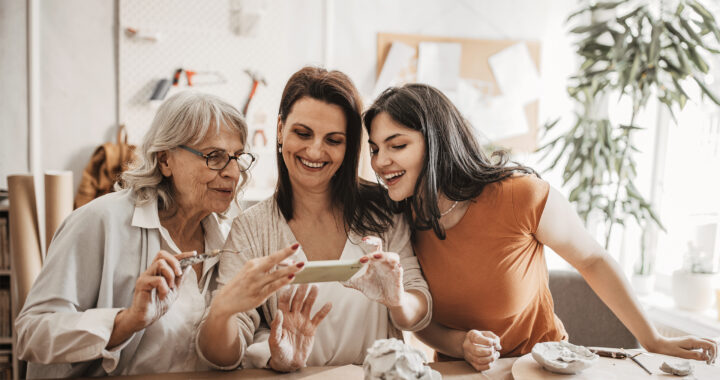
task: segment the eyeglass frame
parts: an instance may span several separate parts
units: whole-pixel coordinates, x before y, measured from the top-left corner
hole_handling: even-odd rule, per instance
[[[178,147],[183,149],[189,152],[205,159],[208,169],[217,171],[221,171],[225,169],[233,159],[238,163],[238,168],[240,172],[245,172],[249,170],[253,165],[257,158],[253,153],[247,152],[243,152],[236,155],[232,155],[225,151],[221,150],[214,150],[208,154],[204,154],[201,152],[189,147],[185,145],[179,145]],[[209,167],[209,159],[211,155],[216,152],[223,152],[228,155],[228,159],[222,168],[216,169]],[[244,155],[248,155],[251,159],[250,163],[246,169],[242,169],[239,164],[238,159]]]

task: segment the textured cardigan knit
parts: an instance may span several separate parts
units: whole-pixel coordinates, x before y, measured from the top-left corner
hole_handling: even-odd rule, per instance
[[[272,197],[248,209],[234,220],[225,248],[238,252],[238,254],[224,254],[220,259],[218,279],[218,289],[228,283],[248,260],[265,256],[289,246],[296,242],[295,237]],[[428,304],[427,314],[414,326],[408,330],[415,331],[425,328],[431,320],[432,301],[428,287],[412,249],[409,230],[401,215],[397,215],[388,231],[380,236],[384,243],[384,250],[399,254],[403,272],[404,290],[416,290],[425,296]],[[248,348],[258,336],[256,332],[260,326],[261,318],[258,310],[262,311],[264,322],[271,323],[277,311],[277,297],[273,294],[260,308],[244,313],[238,313],[236,317],[241,344],[240,351],[240,360],[232,366],[224,367],[214,366],[220,369],[230,369],[239,366]],[[347,238],[361,247],[366,254],[372,253],[372,246],[360,243],[362,237],[350,231]],[[391,329],[389,336],[402,339],[402,334],[388,313]],[[259,334],[266,340],[267,334]]]

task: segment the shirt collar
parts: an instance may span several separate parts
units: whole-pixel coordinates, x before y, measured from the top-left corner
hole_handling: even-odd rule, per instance
[[[221,248],[229,232],[230,228],[227,217],[213,212],[211,213],[201,221],[205,230],[207,240],[213,244],[213,248]],[[150,229],[159,229],[161,226],[157,205],[157,199],[153,199],[140,205],[136,205],[134,211],[131,226]]]
[[[135,206],[131,225],[135,227],[146,228],[160,228],[161,224],[160,223],[157,205],[157,197],[147,202]]]

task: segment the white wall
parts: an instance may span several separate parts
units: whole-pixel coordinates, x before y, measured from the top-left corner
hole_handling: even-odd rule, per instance
[[[566,32],[565,17],[577,5],[574,0],[546,1],[520,0],[498,2],[490,0],[468,1],[399,0],[391,2],[376,0],[303,0],[282,2],[287,42],[285,46],[288,67],[298,68],[306,64],[323,64],[325,57],[325,5],[330,4],[330,14],[333,18],[328,59],[329,67],[344,71],[353,79],[364,94],[369,94],[373,86],[376,56],[376,33],[381,31],[475,38],[534,39],[542,43],[541,71],[544,87],[540,105],[540,121],[565,114],[571,110],[565,91],[566,78],[572,72],[575,60]],[[43,169],[65,169],[74,171],[76,188],[85,165],[96,146],[113,138],[117,119],[116,105],[117,101],[115,41],[116,2],[112,0],[42,0],[41,5],[41,160]],[[27,170],[27,138],[25,102],[24,1],[11,1],[0,4],[0,40],[2,72],[0,112],[2,147],[0,169],[1,187],[8,173]],[[270,1],[269,7],[278,7],[281,1]],[[267,78],[273,81],[283,81],[288,78]]]
[[[41,54],[40,143],[42,148],[41,161],[43,170],[56,169],[73,170],[76,189],[83,169],[95,147],[114,137],[116,118],[115,1],[107,0],[44,0],[40,2]]]
[[[6,178],[8,174],[28,172],[28,154],[27,107],[26,34],[26,1],[13,0],[11,1],[0,1],[0,188],[7,189],[7,182]]]

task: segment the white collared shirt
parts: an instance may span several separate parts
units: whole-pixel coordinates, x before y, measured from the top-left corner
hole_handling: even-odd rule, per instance
[[[136,355],[122,373],[126,375],[152,373],[192,372],[205,371],[210,369],[196,354],[195,345],[196,331],[212,298],[209,291],[210,279],[215,273],[219,257],[214,257],[204,261],[200,280],[192,266],[186,268],[178,290],[178,296],[166,313],[156,322],[145,328],[144,341],[149,342],[139,346]],[[136,208],[133,225],[148,228],[157,228],[161,236],[161,249],[175,255],[182,253],[173,240],[168,230],[160,224],[157,211],[147,207]],[[215,214],[211,214],[202,221],[205,237],[204,245],[207,250],[222,247],[228,232],[222,233]]]
[[[158,336],[147,328],[139,331],[112,351],[106,349],[117,313],[131,305],[136,281],[141,273],[145,271],[161,248],[177,253],[177,249],[171,239],[163,238],[155,201],[136,207],[134,196],[128,189],[103,196],[76,210],[65,220],[56,233],[50,246],[41,272],[37,278],[16,321],[17,340],[17,353],[20,359],[28,360],[28,378],[48,378],[113,375],[168,371],[167,363],[159,358],[173,358],[173,351],[147,349],[161,343],[164,348],[179,346],[180,342],[170,340],[187,338],[167,335],[161,338],[169,341],[157,342]],[[205,232],[206,249],[222,248],[229,225],[215,214],[211,214],[202,221]],[[195,286],[196,292],[204,298],[203,309],[209,304],[209,296],[216,287],[216,264],[219,258],[206,261],[200,282],[204,287]],[[195,322],[188,320],[167,321],[171,324],[192,326]],[[193,348],[189,336],[182,344]],[[198,282],[193,274],[184,280]],[[152,355],[151,361],[144,355]]]

